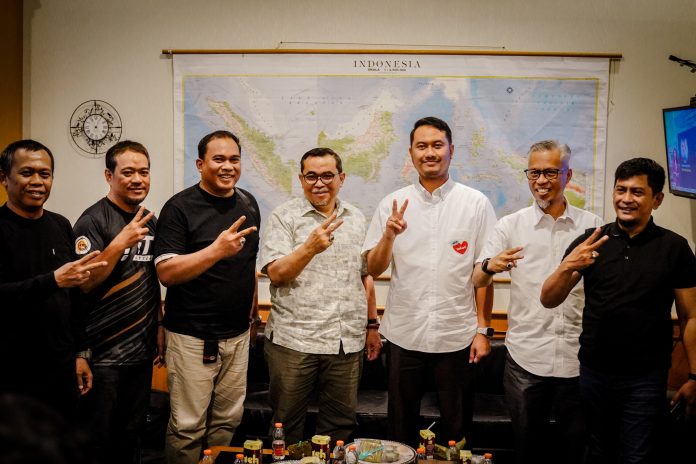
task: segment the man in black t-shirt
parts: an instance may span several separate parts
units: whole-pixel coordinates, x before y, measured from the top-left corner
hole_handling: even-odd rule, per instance
[[[3,308],[0,329],[0,361],[4,371],[0,378],[0,393],[8,392],[32,397],[55,409],[71,421],[77,404],[78,391],[85,395],[91,388],[91,373],[87,362],[82,358],[75,359],[75,350],[70,289],[85,284],[91,273],[107,263],[94,258],[100,253],[93,251],[75,262],[72,244],[72,231],[68,220],[61,215],[44,210],[43,206],[49,197],[53,182],[54,160],[51,151],[41,143],[31,140],[21,140],[8,145],[0,156],[0,181],[8,193],[7,202],[0,209],[0,302]]]
[[[241,421],[246,388],[250,320],[257,320],[255,260],[258,249],[259,209],[255,199],[248,192],[235,187],[241,173],[241,152],[238,138],[228,131],[215,131],[199,141],[196,165],[201,175],[201,182],[173,196],[163,207],[156,231],[155,262],[159,279],[167,288],[164,322],[167,342],[166,360],[170,395],[171,414],[167,430],[165,454],[169,464],[198,462],[204,440],[207,446],[229,445],[235,430]]]
[[[92,439],[95,460],[100,463],[140,463],[140,440],[145,428],[152,374],[152,359],[159,355],[157,348],[158,331],[163,345],[164,330],[158,324],[161,303],[160,288],[153,262],[154,236],[156,221],[152,212],[147,213],[141,205],[148,193],[150,185],[150,162],[148,152],[142,144],[131,141],[122,141],[111,147],[105,155],[105,177],[109,187],[108,194],[86,210],[74,226],[75,251],[79,256],[94,250],[101,250],[101,259],[109,263],[106,267],[93,272],[88,283],[82,289],[87,292],[82,299],[86,335],[80,355],[90,359],[94,376],[93,389],[80,405],[81,423],[87,427]]]
[[[651,213],[663,202],[664,169],[654,161],[646,158],[635,158],[622,163],[616,170],[613,194],[616,222],[586,232],[570,245],[560,267],[544,282],[540,301],[547,307],[555,307],[563,301],[580,278],[584,278],[585,298],[582,333],[580,337],[580,388],[588,418],[591,462],[642,462],[657,462],[657,438],[660,419],[666,411],[665,399],[672,346],[671,306],[674,302],[681,322],[683,342],[690,370],[689,378],[674,397],[673,403],[684,401],[688,415],[696,413],[696,258],[684,238],[653,223]]]

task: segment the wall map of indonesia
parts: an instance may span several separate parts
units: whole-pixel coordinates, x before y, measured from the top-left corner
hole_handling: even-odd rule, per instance
[[[199,138],[213,130],[228,129],[240,137],[242,148],[242,176],[238,186],[251,191],[258,198],[264,219],[279,204],[303,193],[298,178],[300,157],[309,149],[320,146],[333,148],[342,158],[347,178],[339,196],[361,208],[369,221],[381,197],[414,181],[418,177],[408,156],[409,134],[415,120],[425,116],[436,116],[448,121],[453,131],[455,150],[450,170],[453,179],[480,190],[489,197],[499,218],[532,203],[523,170],[526,166],[526,151],[533,142],[552,137],[566,143],[572,148],[573,178],[565,193],[573,205],[601,214],[601,205],[591,204],[598,188],[594,176],[597,83],[595,79],[462,78],[315,76],[263,76],[187,76],[184,80],[184,185],[189,186],[200,180],[194,164]],[[356,60],[353,65],[370,69],[405,70],[419,65],[418,60]]]

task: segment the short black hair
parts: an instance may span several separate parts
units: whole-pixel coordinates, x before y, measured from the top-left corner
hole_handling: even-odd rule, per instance
[[[232,139],[236,143],[239,148],[241,155],[241,145],[238,137],[231,132],[224,130],[218,130],[204,136],[198,143],[198,158],[204,159],[207,148],[208,143],[213,140],[223,138],[228,138]]]
[[[49,148],[37,141],[30,139],[25,139],[10,143],[2,152],[0,155],[0,169],[9,175],[13,162],[14,154],[19,150],[24,149],[33,152],[44,150],[49,155],[51,162],[51,171],[54,172],[54,158],[52,153]]]
[[[318,147],[308,151],[302,157],[300,163],[300,172],[303,172],[304,168],[304,163],[307,158],[311,157],[315,157],[332,156],[335,160],[338,173],[342,173],[342,161],[340,157],[336,152],[329,148],[322,147]]]
[[[148,151],[141,143],[128,140],[123,141],[119,142],[109,148],[105,156],[105,163],[106,167],[109,171],[114,172],[117,164],[116,157],[126,151],[131,151],[142,154],[148,159],[148,166],[150,163],[150,159]]]
[[[648,158],[636,157],[623,162],[618,166],[615,172],[615,176],[614,186],[618,180],[625,180],[635,176],[647,175],[648,184],[651,188],[654,195],[662,192],[665,181],[665,170],[655,161]]]
[[[450,145],[452,144],[452,133],[450,128],[448,124],[444,121],[436,117],[425,117],[420,119],[415,123],[413,128],[410,134],[410,145],[412,145],[414,138],[414,134],[417,129],[422,126],[430,126],[434,127],[439,130],[445,132]]]

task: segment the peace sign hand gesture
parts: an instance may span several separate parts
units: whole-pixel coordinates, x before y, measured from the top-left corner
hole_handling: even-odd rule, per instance
[[[81,286],[89,280],[90,276],[90,271],[94,269],[107,266],[107,261],[96,261],[95,258],[101,253],[97,250],[90,253],[78,260],[66,263],[54,271],[54,277],[59,288],[68,288]]]
[[[407,223],[404,218],[404,214],[408,205],[408,199],[405,199],[403,205],[397,209],[397,200],[394,198],[392,206],[392,212],[387,220],[386,225],[385,234],[388,239],[393,240],[398,235],[405,231],[407,227]]]
[[[245,237],[258,229],[254,226],[238,231],[239,227],[246,221],[246,216],[241,216],[238,220],[233,223],[229,228],[222,231],[213,243],[212,246],[216,248],[224,258],[236,255],[243,247],[246,240]]]
[[[146,215],[144,215],[145,208],[141,206],[130,223],[125,226],[114,239],[120,250],[128,249],[134,246],[141,241],[144,237],[148,235],[149,231],[147,224],[152,218],[154,216],[154,212],[150,212]]]
[[[609,238],[608,234],[598,239],[598,238],[602,231],[602,229],[598,227],[588,238],[573,249],[562,262],[566,269],[572,271],[579,271],[586,268],[594,263],[599,254],[596,250],[602,246]]]
[[[343,220],[335,221],[338,214],[334,211],[331,216],[328,217],[326,221],[312,231],[304,243],[308,251],[313,255],[319,254],[328,248],[332,244],[334,239],[333,232],[343,224]]]

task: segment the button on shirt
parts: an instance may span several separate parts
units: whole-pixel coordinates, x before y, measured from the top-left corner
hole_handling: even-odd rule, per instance
[[[471,279],[474,263],[478,260],[486,239],[495,224],[495,213],[488,199],[481,192],[449,180],[431,194],[418,183],[405,187],[384,198],[380,203],[372,219],[363,248],[363,254],[375,247],[381,238],[392,209],[392,201],[396,198],[399,208],[407,198],[409,203],[404,215],[408,228],[394,240],[390,287],[380,331],[388,340],[405,349],[433,353],[440,353],[458,351],[470,345],[476,333],[477,321],[474,288]]]
[[[577,358],[580,334],[582,329],[582,312],[584,304],[584,290],[582,280],[575,286],[564,303],[553,309],[544,308],[540,302],[541,288],[545,280],[560,263],[569,244],[587,229],[602,226],[602,219],[589,212],[568,205],[564,213],[557,220],[545,213],[535,204],[504,217],[498,222],[483,251],[482,258],[493,257],[506,249],[524,245],[521,254],[525,257],[517,262],[517,266],[510,271],[511,282],[506,345],[513,360],[530,373],[541,376],[565,378],[579,376],[579,362]]]
[[[333,232],[334,240],[331,246],[315,256],[295,279],[280,286],[270,285],[272,309],[264,334],[274,343],[303,353],[320,354],[338,354],[342,341],[344,352],[351,353],[364,349],[367,318],[367,305],[366,294],[361,278],[366,273],[366,263],[361,255],[361,246],[364,239],[366,220],[360,210],[344,201],[337,200],[337,220],[344,220],[343,224]],[[311,232],[328,219],[320,213],[304,197],[288,201],[274,210],[265,228],[257,265],[264,272],[269,264],[291,253],[303,244]]]

